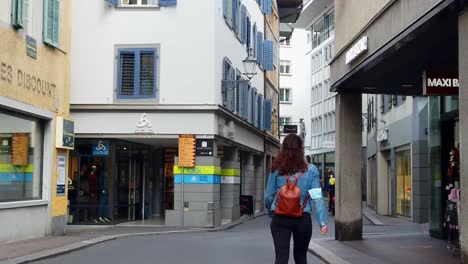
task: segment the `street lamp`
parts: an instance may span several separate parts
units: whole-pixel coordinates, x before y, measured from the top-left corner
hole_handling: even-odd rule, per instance
[[[233,90],[237,88],[239,84],[245,83],[243,84],[248,84],[253,77],[257,74],[256,72],[257,60],[252,55],[250,50],[249,49],[248,56],[241,62],[243,63],[244,71],[243,75],[247,77],[247,79],[242,79],[238,80],[234,79],[222,80],[222,85],[223,85],[222,89],[224,93],[225,92]]]
[[[244,72],[243,74],[250,80],[257,74],[256,71],[257,62],[255,58],[256,57],[253,57],[249,49],[248,56],[242,61],[243,63],[244,68]]]

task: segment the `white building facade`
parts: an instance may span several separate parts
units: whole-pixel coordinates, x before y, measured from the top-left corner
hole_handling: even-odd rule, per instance
[[[78,190],[70,199],[70,223],[112,223],[164,216],[166,226],[219,226],[222,221],[232,221],[240,217],[239,195],[253,196],[254,210],[261,211],[263,193],[265,160],[276,153],[266,153],[265,149],[278,149],[278,142],[267,135],[271,129],[272,99],[264,96],[265,71],[273,69],[273,43],[263,38],[265,15],[273,12],[274,6],[270,0],[260,5],[255,0],[201,1],[180,1],[170,0],[148,1],[137,0],[105,1],[73,1],[72,39],[71,100],[72,118],[76,121],[77,147],[72,159],[71,177]],[[196,136],[196,167],[182,171],[177,165],[178,138],[182,133]],[[258,62],[256,75],[249,81],[243,74],[242,60],[247,56],[250,49]]]
[[[296,29],[290,38],[282,38],[280,41],[280,87],[279,95],[280,103],[280,125],[281,141],[287,135],[288,129],[285,125],[293,128],[297,128],[299,134],[301,131],[301,123],[303,121],[306,135],[310,130],[310,111],[304,111],[309,103],[310,93],[305,87],[305,62],[304,53],[307,37],[306,30]],[[308,146],[311,138],[304,137],[305,145]]]
[[[335,145],[335,93],[330,92],[330,69],[329,65],[335,53],[334,44],[334,33],[335,23],[333,1],[321,1],[313,0],[306,3],[299,19],[295,25],[297,32],[306,31],[306,36],[304,40],[305,46],[298,47],[303,52],[302,56],[305,57],[305,73],[304,84],[306,92],[304,94],[306,104],[304,108],[297,108],[295,111],[302,114],[305,109],[308,115],[305,120],[307,133],[305,141],[306,150],[305,154],[311,157],[311,161],[317,165],[322,175],[328,176],[334,174],[335,164],[335,157],[334,153]]]

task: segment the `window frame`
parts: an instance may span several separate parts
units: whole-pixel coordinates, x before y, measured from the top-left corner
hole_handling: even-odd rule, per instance
[[[48,119],[43,119],[40,115],[36,116],[31,115],[28,110],[23,113],[18,112],[13,108],[9,109],[0,103],[0,114],[6,115],[15,118],[35,123],[37,128],[40,128],[34,131],[38,135],[34,135],[39,142],[36,142],[38,148],[37,150],[39,157],[35,157],[36,153],[35,152],[31,162],[31,157],[28,157],[28,165],[23,166],[33,166],[32,177],[34,181],[35,175],[33,174],[37,173],[38,186],[36,190],[32,190],[32,192],[36,191],[38,192],[37,196],[18,199],[8,199],[0,200],[0,209],[4,208],[4,205],[13,204],[12,208],[22,207],[22,204],[27,207],[26,203],[41,203],[47,195],[44,188],[47,184],[45,181],[45,176],[46,170],[44,161],[48,156],[45,150],[47,146],[46,141],[46,130],[51,128],[47,125]],[[31,145],[34,140],[30,138],[33,137],[33,133],[31,133],[28,144],[28,156],[31,155],[30,151]],[[15,134],[15,132],[10,133],[0,133],[0,135],[5,134]],[[26,108],[17,108],[21,110]],[[24,179],[23,183],[26,182]]]
[[[292,75],[291,70],[291,60],[280,60],[280,62],[279,71],[281,75]],[[286,71],[286,66],[288,66],[289,72],[282,72],[283,63],[286,63],[284,64],[284,68]]]
[[[154,1],[157,3],[153,4],[145,4],[147,5],[142,4],[142,1],[144,0],[137,0],[137,4],[125,4],[124,5],[123,0],[118,0],[118,2],[117,7],[122,8],[151,8],[160,7],[159,2],[160,1],[154,0],[146,0],[149,2]]]
[[[282,116],[284,117],[279,117],[278,121],[279,125],[279,131],[281,135],[285,135],[284,130],[284,125],[287,125],[291,123],[292,118],[289,116]],[[287,122],[282,122],[282,119],[286,119],[289,121]]]
[[[280,37],[280,38],[279,42],[281,47],[286,47],[290,48],[291,46],[291,39],[289,38],[284,37]]]
[[[279,95],[280,103],[287,104],[292,104],[291,91],[293,90],[290,88],[280,88]],[[288,100],[286,101],[281,99],[285,99],[281,97],[283,97],[282,90],[284,91],[288,91]]]
[[[115,91],[116,95],[116,99],[120,100],[142,99],[156,99],[158,95],[158,69],[159,71],[158,65],[159,61],[158,48],[154,47],[145,47],[143,48],[117,48],[117,59],[116,87]],[[140,65],[142,64],[137,64],[137,53],[138,55],[142,52],[154,52],[154,87],[152,95],[141,95],[140,82],[139,83],[140,77],[139,75],[140,71]],[[134,71],[135,77],[134,84],[138,84],[134,86],[134,96],[121,95],[121,54],[135,52],[135,62]]]

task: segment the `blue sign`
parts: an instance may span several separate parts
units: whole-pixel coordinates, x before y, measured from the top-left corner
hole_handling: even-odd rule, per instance
[[[93,144],[92,153],[92,155],[97,156],[108,156],[109,154],[109,142],[103,140],[99,140],[96,144]]]
[[[189,184],[220,184],[221,182],[221,176],[217,175],[184,175],[184,183]],[[174,183],[177,184],[181,184],[182,178],[180,174],[176,175],[175,176]]]

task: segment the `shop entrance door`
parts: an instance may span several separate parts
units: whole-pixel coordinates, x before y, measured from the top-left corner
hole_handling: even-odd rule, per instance
[[[117,162],[117,167],[118,175],[117,180],[119,188],[118,189],[118,216],[121,221],[131,221],[145,219],[145,175],[145,167],[146,163],[141,155],[136,155],[131,157],[120,156]]]

